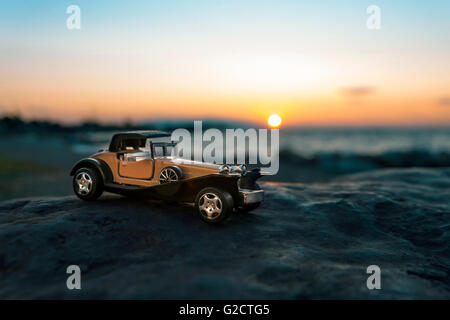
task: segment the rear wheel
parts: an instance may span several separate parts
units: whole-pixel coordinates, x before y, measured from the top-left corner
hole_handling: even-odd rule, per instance
[[[75,193],[80,199],[87,200],[93,200],[98,198],[103,192],[103,183],[97,171],[93,169],[89,168],[79,168],[75,173],[73,177],[73,189]]]
[[[196,209],[199,214],[201,219],[205,222],[215,224],[220,222],[227,218],[232,211],[234,203],[231,195],[226,191],[220,189],[214,188],[204,188],[198,193],[195,201],[195,205]]]

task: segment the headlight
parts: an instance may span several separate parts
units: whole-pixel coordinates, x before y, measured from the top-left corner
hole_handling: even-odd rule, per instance
[[[228,173],[229,171],[229,166],[227,165],[221,165],[218,170],[219,170],[219,173],[224,174]]]
[[[241,170],[240,166],[232,166],[229,171],[231,173],[242,173],[242,168]]]

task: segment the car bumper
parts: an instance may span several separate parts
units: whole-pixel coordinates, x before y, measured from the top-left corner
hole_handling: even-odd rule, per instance
[[[242,205],[247,205],[255,203],[258,203],[262,201],[264,196],[264,191],[262,190],[253,190],[241,189],[240,192],[241,199]]]

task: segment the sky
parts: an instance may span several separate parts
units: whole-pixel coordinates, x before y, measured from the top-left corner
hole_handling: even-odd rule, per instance
[[[269,115],[275,113],[283,117],[283,125],[294,126],[450,125],[450,1],[379,0],[363,1],[221,0],[185,1],[45,1],[0,0],[0,114],[17,113],[29,119],[50,119],[66,122],[75,122],[90,119],[107,122],[216,118],[264,123]],[[65,10],[71,5],[79,6],[81,14],[81,29],[69,30],[65,24],[70,15]],[[377,5],[381,11],[380,29],[368,29],[366,22],[370,15],[366,11],[369,5]]]

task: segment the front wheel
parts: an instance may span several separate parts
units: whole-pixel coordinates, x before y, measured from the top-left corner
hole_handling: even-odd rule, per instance
[[[195,207],[199,214],[201,219],[206,222],[214,224],[222,221],[227,218],[232,211],[234,203],[231,195],[226,191],[220,189],[214,188],[204,188],[197,194],[195,202]]]
[[[80,199],[87,200],[92,200],[96,199],[102,195],[103,191],[103,184],[101,178],[96,170],[89,168],[79,168],[73,177],[73,189],[75,193]]]

